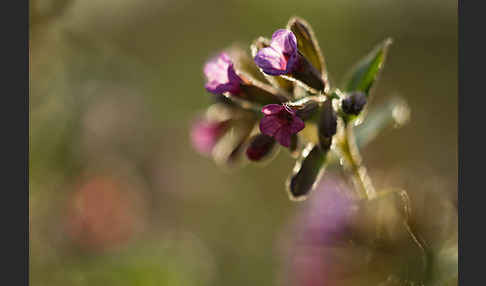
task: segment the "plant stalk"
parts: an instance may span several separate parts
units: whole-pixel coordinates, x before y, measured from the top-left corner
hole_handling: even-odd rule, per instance
[[[363,165],[362,158],[359,151],[354,134],[354,131],[352,125],[345,123],[344,126],[343,135],[341,141],[341,151],[345,166],[352,175],[352,180],[355,186],[359,193],[359,196],[368,199],[372,199],[376,197],[376,191],[368,174],[365,166]]]

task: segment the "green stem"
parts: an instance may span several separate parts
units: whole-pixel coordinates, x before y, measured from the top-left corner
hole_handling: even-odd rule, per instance
[[[357,146],[353,128],[351,124],[345,124],[344,129],[341,145],[342,156],[346,165],[347,165],[347,169],[351,172],[353,182],[361,197],[368,199],[373,199],[376,195],[376,191],[369,176],[365,167],[362,162],[362,158],[360,154],[358,146]]]

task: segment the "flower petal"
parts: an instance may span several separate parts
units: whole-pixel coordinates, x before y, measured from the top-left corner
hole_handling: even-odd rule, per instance
[[[259,126],[262,133],[269,136],[274,136],[278,131],[280,129],[283,127],[283,123],[277,115],[269,115],[271,116],[266,116],[261,119]]]
[[[297,43],[296,38],[292,31],[291,31],[287,29],[279,29],[272,35],[271,46],[272,47],[278,51],[279,51],[284,54],[288,55],[292,55],[296,53],[297,51]]]
[[[258,52],[254,59],[256,65],[262,69],[264,73],[271,75],[284,75],[287,71],[287,61],[283,55],[278,51],[272,47],[267,47],[258,51]]]
[[[263,107],[262,112],[266,115],[271,115],[276,114],[282,111],[284,108],[282,105],[278,104],[268,104]]]
[[[286,147],[290,147],[291,141],[291,135],[290,131],[288,127],[284,127],[279,129],[278,130],[275,134],[274,138],[282,145]]]
[[[230,92],[234,93],[238,92],[240,83],[240,79],[236,73],[234,69],[233,64],[231,60],[227,54],[223,52],[216,57],[208,61],[205,65],[203,71],[207,79],[205,87],[209,92],[216,94],[220,94],[226,92]]]
[[[209,81],[216,80],[221,81],[219,82],[224,82],[228,81],[227,72],[228,67],[232,64],[229,58],[226,53],[222,53],[217,56],[209,60],[205,65],[203,70],[205,75]]]
[[[193,125],[191,131],[191,139],[193,147],[200,153],[206,155],[210,154],[213,148],[223,133],[225,129],[225,124],[222,122],[213,122],[205,120],[197,120]]]
[[[296,116],[295,116],[292,121],[289,127],[289,130],[291,134],[293,134],[297,133],[303,129],[305,128],[305,124],[303,120],[300,117]]]

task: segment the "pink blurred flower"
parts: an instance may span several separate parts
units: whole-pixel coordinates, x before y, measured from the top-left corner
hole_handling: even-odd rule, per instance
[[[82,247],[92,250],[103,250],[126,242],[137,232],[142,230],[140,228],[143,224],[143,210],[142,199],[138,192],[130,190],[133,186],[121,188],[121,182],[109,177],[101,176],[90,179],[82,184],[72,195],[68,203],[66,222],[67,233],[73,241]]]
[[[224,133],[227,125],[226,122],[210,121],[206,119],[199,119],[193,124],[190,135],[193,147],[200,153],[204,155],[209,155],[213,148]]]

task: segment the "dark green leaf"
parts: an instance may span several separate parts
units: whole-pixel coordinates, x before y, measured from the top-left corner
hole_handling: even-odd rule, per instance
[[[324,58],[321,51],[317,40],[311,27],[309,23],[302,19],[297,17],[292,17],[289,21],[286,27],[293,32],[297,39],[297,43],[298,49],[309,61],[322,75],[322,78],[326,86],[328,86],[327,81],[327,75]]]
[[[287,188],[290,198],[297,201],[304,200],[312,189],[314,189],[320,177],[324,171],[328,152],[322,150],[318,145],[309,144],[302,152],[301,156],[294,167],[293,171],[287,182]]]
[[[345,80],[344,91],[348,92],[355,91],[360,91],[365,92],[369,97],[370,91],[380,72],[383,67],[384,62],[386,58],[387,51],[389,47],[392,42],[392,40],[388,38],[376,47],[364,58],[356,64],[354,68],[352,68]]]

